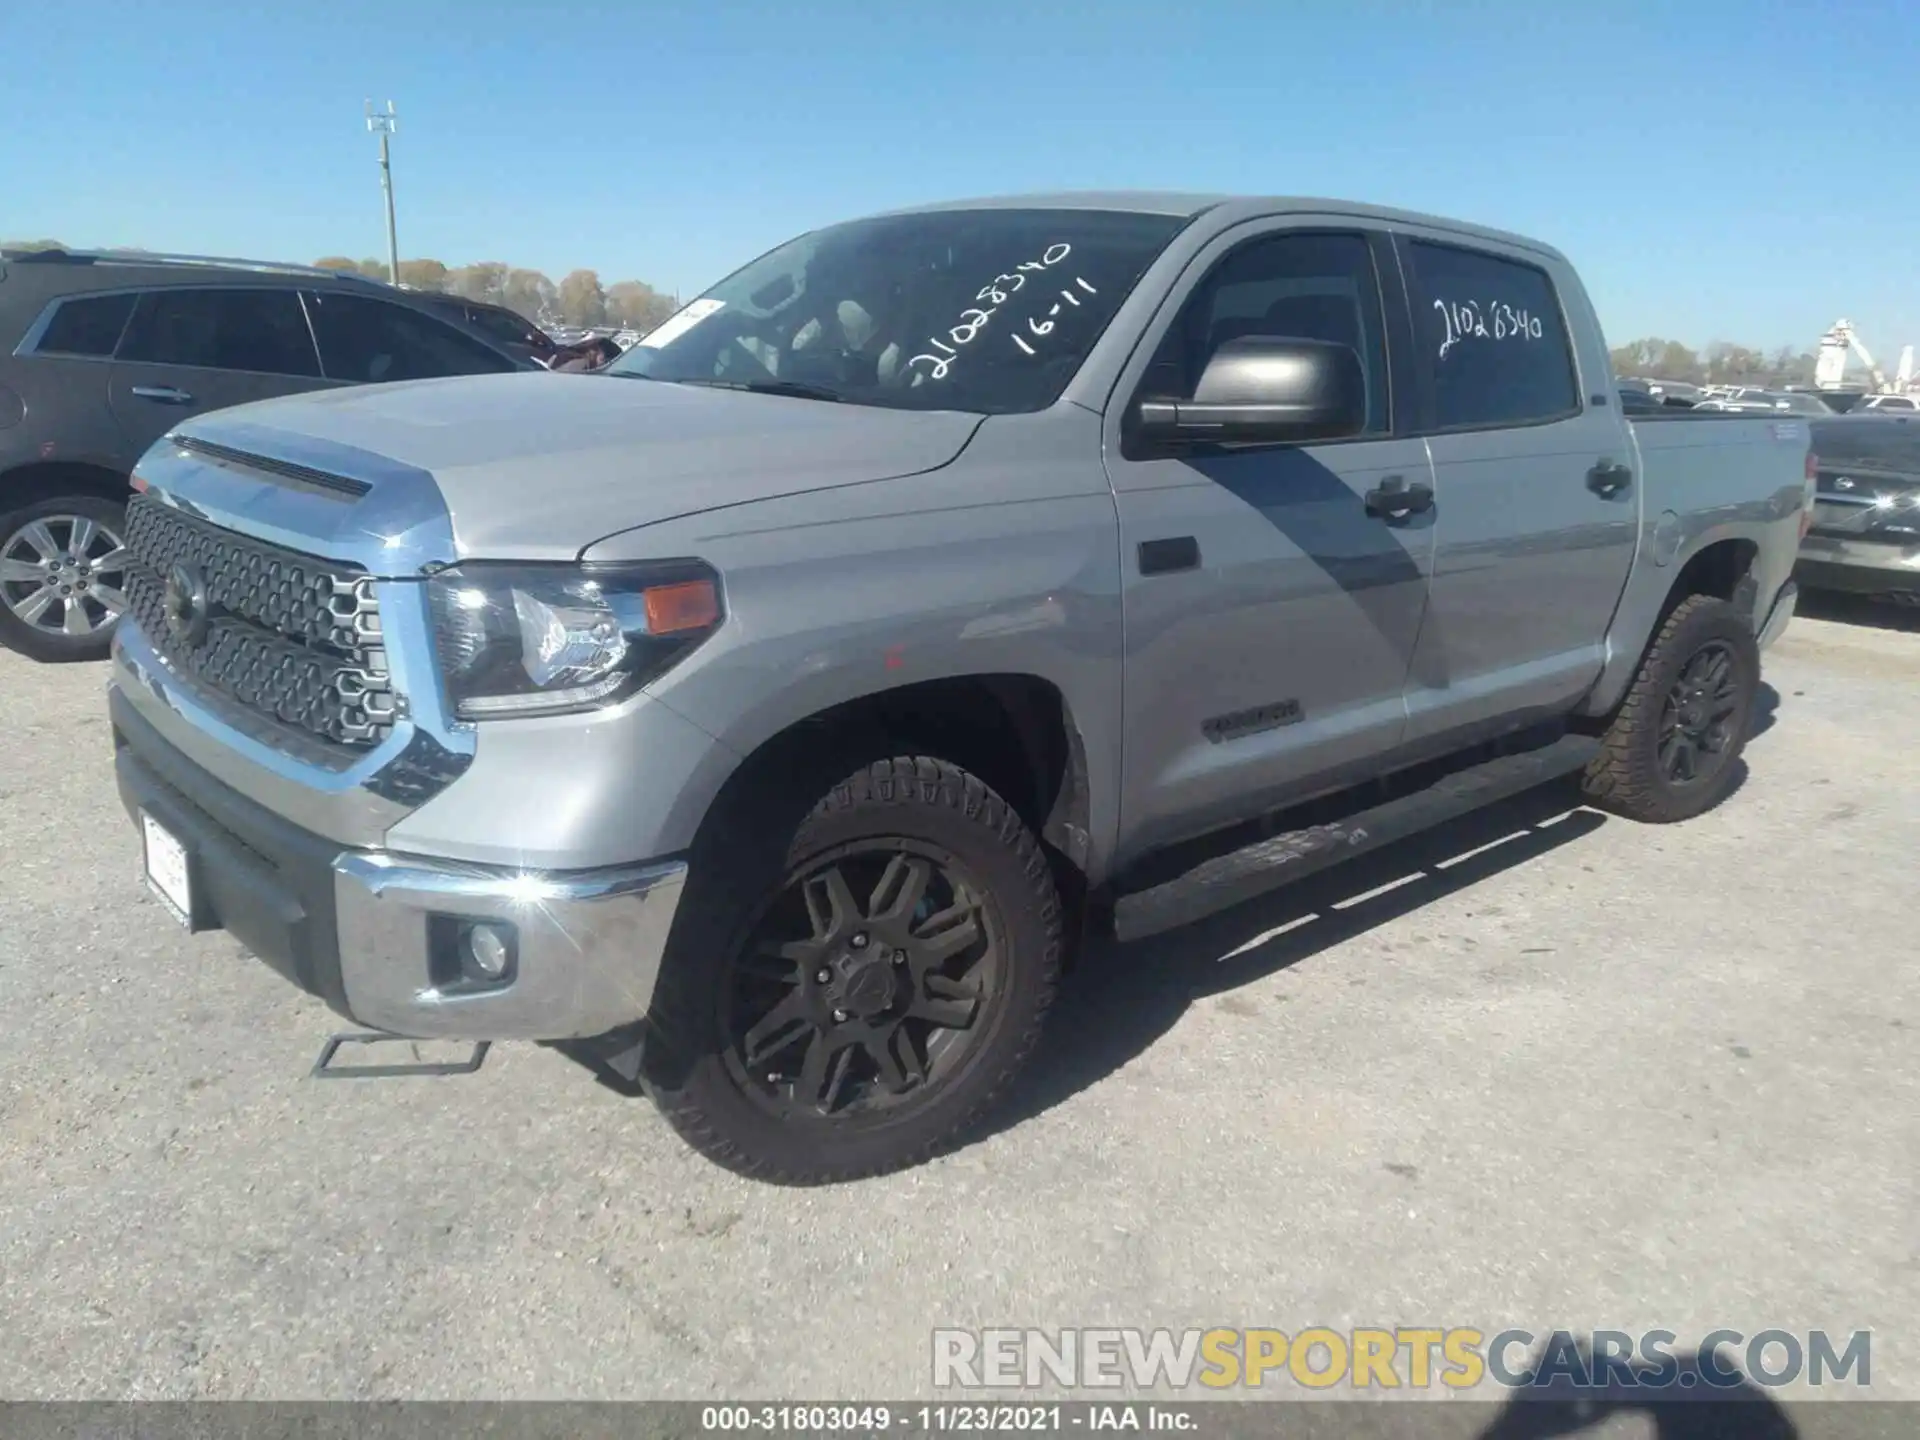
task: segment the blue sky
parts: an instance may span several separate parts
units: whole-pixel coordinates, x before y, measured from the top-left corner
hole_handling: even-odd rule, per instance
[[[737,0],[515,3],[331,0],[324,5],[178,0],[168,5],[17,0],[0,49],[0,236],[293,259],[385,253],[375,148],[360,119],[363,99],[395,99],[402,120],[394,151],[401,254],[463,263],[492,258],[560,273],[577,265],[691,294],[782,238],[821,222],[918,200],[1044,188],[1137,187],[1325,195],[1412,207],[1513,228],[1557,243],[1583,268],[1614,344],[1645,334],[1807,348],[1841,314],[1892,364],[1902,343],[1920,343],[1920,196],[1911,110],[1920,71],[1920,7],[1909,0],[1685,0],[1454,0],[1036,4]]]

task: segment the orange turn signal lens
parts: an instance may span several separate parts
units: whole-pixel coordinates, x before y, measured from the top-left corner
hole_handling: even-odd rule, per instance
[[[702,579],[646,588],[643,594],[644,611],[649,635],[677,634],[709,628],[719,620],[721,611],[717,589],[713,581]]]

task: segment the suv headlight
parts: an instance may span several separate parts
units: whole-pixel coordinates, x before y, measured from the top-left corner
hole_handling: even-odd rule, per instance
[[[632,567],[474,562],[446,570],[427,581],[439,665],[454,711],[463,720],[561,713],[614,704],[669,668],[719,627],[723,611],[718,575],[700,561],[671,561]]]

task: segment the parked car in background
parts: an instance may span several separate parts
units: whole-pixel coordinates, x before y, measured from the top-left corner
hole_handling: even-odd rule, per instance
[[[1689,382],[1660,379],[1654,379],[1648,383],[1653,392],[1665,401],[1683,401],[1689,404],[1697,402],[1701,397],[1700,387]]]
[[[1813,526],[1801,545],[1796,574],[1806,588],[1861,593],[1909,603],[1920,601],[1920,417],[1884,411],[1861,411],[1813,423],[1813,443],[1818,465]]]
[[[407,292],[347,272],[245,261],[52,250],[0,255],[0,642],[42,661],[105,657],[113,625],[125,607],[125,504],[133,461],[182,419],[249,401],[341,385],[514,371],[528,363],[463,326],[448,323]]]
[[[1816,417],[1833,415],[1832,409],[1816,396],[1803,393],[1777,392],[1747,387],[1732,392],[1701,400],[1696,408],[1744,413],[1775,413]]]
[[[1804,391],[1780,391],[1771,393],[1775,409],[1781,412],[1813,418],[1832,416],[1836,413],[1818,394]]]
[[[1920,412],[1920,396],[1901,394],[1878,394],[1867,396],[1857,408],[1862,411],[1882,413],[1911,413]]]
[[[620,347],[589,333],[584,340],[561,343],[541,327],[505,305],[434,292],[416,291],[413,295],[423,306],[470,328],[520,358],[545,369],[575,371],[601,368],[619,355]]]
[[[541,327],[506,306],[433,291],[413,290],[408,292],[422,307],[478,332],[493,343],[523,359],[544,366],[560,347]]]
[[[1076,194],[965,203],[830,225],[770,251],[687,306],[598,377],[482,377],[385,396],[291,397],[185,423],[140,461],[133,539],[140,602],[118,637],[109,701],[121,794],[173,919],[232,937],[337,1011],[388,1035],[547,1039],[651,1094],[687,1141],[724,1166],[783,1183],[846,1179],[923,1160],[978,1123],[1035,1053],[1062,969],[1082,933],[1164,931],[1442,819],[1576,772],[1597,804],[1651,823],[1697,816],[1736,784],[1766,646],[1792,617],[1794,552],[1813,498],[1805,422],[1673,411],[1623,418],[1599,322],[1571,265],[1547,245],[1451,220],[1317,200]],[[171,621],[164,588],[183,562],[232,601],[234,624],[219,640]],[[340,610],[290,612],[254,578],[262,566],[298,567]],[[260,687],[251,657],[297,656],[296,688]]]
[[[1665,407],[1661,398],[1642,384],[1623,381],[1619,385],[1618,392],[1623,413],[1630,415],[1649,414],[1659,412]]]

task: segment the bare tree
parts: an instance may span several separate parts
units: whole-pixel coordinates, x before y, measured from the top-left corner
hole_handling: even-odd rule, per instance
[[[557,301],[560,316],[565,323],[580,326],[597,326],[605,323],[607,316],[607,299],[596,272],[588,269],[578,269],[565,276],[559,283]]]
[[[440,291],[444,289],[449,270],[447,266],[438,259],[427,259],[402,260],[399,265],[399,280],[404,285],[421,290]]]
[[[448,292],[468,299],[494,301],[498,299],[510,268],[501,262],[487,261],[449,270],[445,283]]]
[[[538,323],[554,310],[557,293],[554,283],[544,274],[535,270],[516,268],[509,271],[502,283],[500,302],[530,320]]]
[[[1682,343],[1658,337],[1645,337],[1631,342],[1612,351],[1610,355],[1617,375],[1639,375],[1666,380],[1696,380],[1701,374],[1700,362],[1694,351]]]
[[[606,309],[609,322],[646,333],[656,327],[671,315],[676,308],[672,298],[661,294],[645,283],[636,281],[620,281],[606,288]]]

